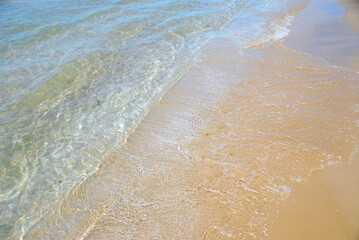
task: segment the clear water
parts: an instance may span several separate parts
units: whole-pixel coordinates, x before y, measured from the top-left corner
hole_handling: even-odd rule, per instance
[[[197,51],[190,62],[190,69],[168,90],[159,103],[153,106],[123,146],[113,149],[105,158],[98,170],[72,188],[23,234],[25,239],[249,239],[271,239],[269,227],[278,213],[278,204],[289,197],[297,184],[305,179],[316,169],[324,168],[329,165],[350,162],[357,148],[359,136],[358,117],[358,73],[342,68],[335,67],[320,59],[287,48],[279,40],[288,33],[288,26],[294,16],[277,1],[269,5],[265,2],[250,5]]]
[[[0,184],[0,238],[20,238],[47,210],[55,202],[59,201],[74,184],[85,179],[87,175],[96,170],[111,149],[122,145],[128,136],[149,110],[150,106],[174,83],[189,66],[194,52],[232,19],[253,3],[240,0],[181,1],[169,0],[156,1],[126,0],[42,1],[5,0],[0,2]]]
[[[304,1],[268,0],[200,0],[194,1],[166,0],[158,1],[130,0],[36,1],[5,0],[0,3],[0,239],[160,239],[239,238],[243,239],[266,238],[266,223],[274,218],[276,202],[287,197],[294,182],[303,180],[312,170],[337,162],[349,161],[357,145],[357,86],[357,73],[334,67],[322,61],[287,49],[277,41],[288,34],[288,28]]]

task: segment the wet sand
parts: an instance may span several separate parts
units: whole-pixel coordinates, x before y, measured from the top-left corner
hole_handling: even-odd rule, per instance
[[[335,0],[312,0],[306,8],[297,15],[291,27],[291,32],[284,42],[288,46],[296,50],[310,53],[315,56],[325,59],[330,63],[338,66],[349,67],[359,72],[359,42],[358,38],[359,28],[359,21],[358,16],[359,6],[359,2],[355,0],[340,0],[341,5]]]
[[[347,23],[356,31],[357,35],[359,35],[359,13],[358,15],[359,9],[359,1],[357,0],[339,0],[339,1],[346,9],[344,16],[344,21]],[[359,48],[358,46],[355,56],[350,65],[352,68],[358,71],[359,69]]]
[[[296,184],[293,188],[293,192],[286,202],[281,204],[279,217],[270,228],[273,239],[304,239],[308,240],[327,239],[342,239],[359,240],[359,154],[357,153],[352,156],[350,164],[330,166],[324,169],[314,171],[307,181]],[[298,22],[294,22],[292,31],[285,43],[295,49],[308,52],[323,58],[332,63],[355,70],[359,69],[358,35],[352,33],[353,29],[359,34],[359,1],[341,0],[340,3],[346,7],[344,18],[342,14],[336,15],[342,11],[334,1],[313,0],[311,4],[298,17]],[[344,24],[349,24],[352,28],[351,30]],[[326,29],[324,33],[320,28]]]
[[[256,62],[258,71],[242,74],[243,82],[234,85],[229,92],[226,100],[217,103],[217,110],[204,131],[191,144],[191,150],[199,160],[196,169],[201,169],[197,174],[197,182],[201,190],[198,194],[198,207],[204,214],[200,221],[205,227],[208,239],[305,239],[306,235],[294,234],[287,237],[283,234],[288,230],[279,225],[278,232],[272,232],[271,224],[286,223],[291,220],[298,220],[293,223],[294,227],[306,226],[307,219],[299,220],[294,212],[290,219],[285,216],[276,220],[278,212],[286,214],[281,206],[287,198],[291,199],[298,186],[318,169],[325,169],[329,166],[348,163],[356,149],[359,133],[357,123],[358,84],[355,77],[350,74],[292,51],[278,44],[269,45],[253,50],[256,55],[260,55],[262,61]],[[328,226],[312,230],[313,239],[327,239],[325,238],[316,238],[315,230],[322,231]],[[311,209],[304,205],[301,209],[311,212],[316,208]],[[333,223],[339,222],[334,216],[328,220]],[[296,205],[289,209],[299,209]],[[355,203],[355,195],[351,203]],[[306,194],[302,199],[308,199]]]
[[[307,54],[295,51],[283,45],[281,41],[268,40],[268,32],[263,33],[266,41],[253,41],[259,44],[246,49],[239,44],[239,40],[252,35],[236,35],[248,26],[242,18],[229,25],[221,34],[206,45],[182,74],[181,78],[149,113],[123,147],[114,150],[94,174],[72,189],[58,206],[27,233],[25,239],[226,239],[275,239],[275,229],[284,236],[285,230],[280,226],[285,204],[289,202],[299,187],[310,183],[309,177],[317,172],[349,163],[359,143],[359,92],[358,73],[347,69],[335,67],[327,62]],[[296,9],[286,10],[275,18],[270,17],[265,25],[275,26],[272,30],[288,30],[282,24],[292,10],[296,12],[303,7],[299,5]],[[254,19],[263,16],[262,9],[253,9],[259,13],[252,15]],[[322,180],[322,185],[335,186]],[[338,182],[337,188],[342,189]]]
[[[359,16],[358,12],[359,8],[359,1],[357,0],[338,0],[340,4],[342,4],[346,9],[344,17],[344,21],[350,25],[357,33],[358,35],[359,31]]]
[[[320,239],[335,240],[340,239],[355,240],[359,240],[359,206],[358,202],[359,196],[359,159],[357,153],[352,163],[338,166],[331,166],[323,170],[316,171],[309,177],[308,181],[298,184],[293,188],[293,192],[289,199],[280,206],[280,216],[271,229],[273,235],[273,239],[298,239],[315,240]]]

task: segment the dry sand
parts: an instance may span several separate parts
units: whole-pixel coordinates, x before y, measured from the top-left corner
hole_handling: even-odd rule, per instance
[[[107,160],[93,176],[74,188],[54,211],[27,234],[26,239],[237,239],[245,240],[264,239],[330,239],[326,234],[338,239],[342,236],[356,237],[358,209],[355,204],[358,197],[358,190],[353,182],[357,183],[358,160],[346,166],[359,143],[359,86],[356,72],[336,67],[310,55],[294,51],[283,45],[281,41],[269,41],[250,48],[239,47],[238,43],[245,35],[235,35],[242,26],[247,27],[247,22],[239,20],[230,24],[227,36],[223,31],[219,38],[214,39],[202,49],[197,58],[183,73],[181,78],[149,113],[124,146],[108,156]],[[281,18],[267,24],[283,30]],[[348,58],[350,52],[337,54]],[[263,11],[252,17],[263,16]],[[308,25],[308,20],[298,19]],[[315,4],[325,0],[313,0]]]
[[[291,195],[288,200],[281,204],[279,217],[271,228],[272,239],[304,239],[309,240],[328,239],[346,239],[359,240],[359,155],[355,154],[350,164],[342,165],[334,165],[321,170],[314,171],[307,181],[296,184]],[[353,0],[340,0],[341,4],[346,7],[344,19],[334,13],[340,13],[340,7],[333,1],[314,0],[297,18],[293,26],[292,31],[285,43],[289,46],[297,50],[309,52],[323,58],[332,63],[355,70],[359,69],[358,37],[353,31],[359,32],[359,1]],[[347,22],[353,28],[349,29],[346,24]]]

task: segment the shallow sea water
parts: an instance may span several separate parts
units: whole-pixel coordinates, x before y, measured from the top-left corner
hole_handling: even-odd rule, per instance
[[[205,1],[164,1],[160,2],[126,1],[75,2],[73,6],[57,2],[71,17],[55,17],[44,9],[33,6],[43,17],[42,27],[53,16],[58,22],[49,28],[35,27],[30,29],[37,33],[25,44],[28,37],[23,29],[18,36],[11,20],[6,26],[8,38],[1,42],[1,53],[6,62],[0,70],[5,73],[1,79],[2,89],[1,128],[3,132],[1,142],[1,212],[1,238],[48,239],[241,239],[270,238],[267,227],[277,217],[277,205],[290,195],[293,184],[308,177],[313,170],[337,163],[349,162],[358,145],[358,107],[359,98],[358,73],[331,65],[320,59],[288,49],[282,45],[281,39],[286,36],[291,22],[307,2],[267,1]],[[51,45],[50,55],[40,52]],[[29,61],[25,62],[19,57],[27,54]],[[1,18],[8,13],[1,11]],[[51,33],[56,37],[45,37]],[[72,21],[74,16],[80,19]]]
[[[70,188],[96,170],[111,149],[122,145],[129,134],[149,110],[150,105],[159,100],[164,91],[172,85],[186,70],[189,60],[195,51],[237,14],[245,8],[246,3],[241,1],[133,1],[129,0],[117,1],[32,1],[11,0],[0,2],[0,87],[0,187],[1,191],[0,208],[2,214],[0,226],[0,236],[19,238],[55,202],[59,201]]]

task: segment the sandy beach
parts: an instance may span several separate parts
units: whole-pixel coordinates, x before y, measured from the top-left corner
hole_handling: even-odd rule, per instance
[[[26,239],[239,239],[247,240],[262,239],[358,239],[359,207],[356,203],[359,196],[357,147],[359,143],[359,86],[355,55],[358,36],[350,26],[341,20],[346,10],[335,1],[313,0],[308,6],[305,0],[278,6],[275,1],[269,1],[263,6],[251,8],[234,20],[203,46],[190,63],[177,76],[180,80],[173,84],[151,109],[122,147],[115,148],[93,174],[74,186],[56,206],[25,234]],[[255,26],[266,26],[256,36],[248,21]],[[347,12],[345,20],[354,19],[355,14]],[[347,1],[344,5],[356,3]]]
[[[280,207],[279,217],[272,227],[273,239],[350,239],[355,240],[359,238],[359,206],[358,202],[359,196],[359,155],[356,153],[351,156],[351,163],[337,166],[330,166],[324,169],[314,171],[307,181],[296,184],[293,188],[293,193]],[[347,67],[357,71],[358,66],[359,1],[339,1],[346,9],[340,9],[335,1],[312,1],[310,5],[299,14],[293,24],[292,32],[285,41],[287,45],[297,50],[311,53],[316,56],[321,57],[332,63],[343,67]],[[344,14],[333,15],[329,12],[344,12]]]
[[[296,50],[309,53],[315,56],[322,58],[335,65],[344,67],[348,67],[354,70],[358,71],[358,56],[359,43],[358,39],[359,25],[358,13],[359,5],[358,1],[338,1],[332,0],[328,1],[320,0],[311,1],[307,7],[297,15],[295,20],[291,26],[291,32],[284,42],[288,46]]]
[[[358,178],[359,162],[358,154],[356,154],[350,164],[335,166],[331,166],[323,170],[318,170],[313,173],[306,182],[300,183],[294,186],[292,195],[280,207],[280,213],[278,218],[272,227],[272,239],[350,239],[354,240],[358,239],[359,225],[359,208],[357,201],[359,195]]]

